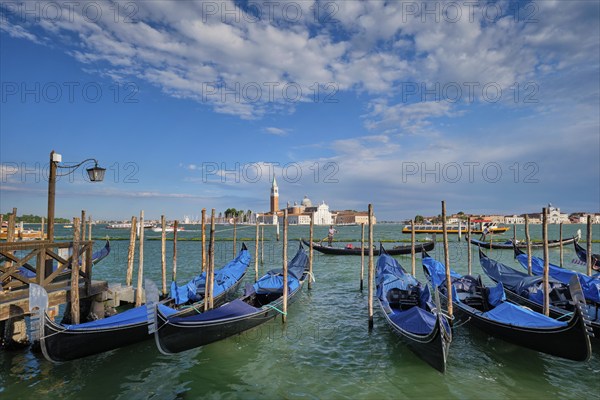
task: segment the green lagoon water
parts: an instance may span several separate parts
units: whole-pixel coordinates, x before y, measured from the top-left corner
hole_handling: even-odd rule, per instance
[[[316,280],[311,291],[305,286],[298,300],[290,307],[287,324],[283,325],[280,318],[237,336],[174,356],[161,355],[152,340],[84,359],[57,365],[49,363],[40,355],[25,351],[0,353],[0,399],[194,399],[198,398],[223,399],[383,399],[411,398],[420,399],[600,399],[600,341],[593,342],[595,348],[591,360],[585,363],[572,362],[525,349],[488,336],[467,325],[456,327],[450,349],[447,374],[441,374],[427,365],[403,345],[387,326],[375,303],[374,330],[368,331],[366,276],[364,292],[359,291],[360,257],[326,256],[315,252],[314,271]],[[94,268],[94,278],[124,283],[128,242],[113,240],[111,255]],[[178,280],[181,284],[199,272],[201,250],[199,241],[180,241],[178,245]],[[264,265],[259,266],[259,273],[281,265],[281,243],[274,240],[274,227],[265,227]],[[160,282],[160,240],[146,240],[145,245],[145,271],[156,283]],[[451,267],[463,274],[467,271],[467,245],[450,236]],[[375,241],[405,239],[411,236],[401,234],[402,225],[376,225]],[[216,241],[216,261],[219,266],[233,257],[232,241]],[[360,239],[360,226],[337,227],[341,244]],[[254,256],[254,227],[240,226],[237,238],[243,238]],[[128,232],[94,227],[94,237],[128,237]],[[516,267],[511,251],[491,250],[491,257]],[[570,263],[577,257],[570,245],[564,252],[565,266],[584,272],[584,266]],[[290,239],[308,237],[308,227],[290,227]],[[200,234],[198,226],[188,225],[179,238],[198,238]],[[585,233],[585,225],[564,225],[564,236],[570,236],[579,228]],[[218,226],[218,238],[232,237],[231,226]],[[443,260],[442,246],[439,242],[431,255]],[[473,273],[482,273],[473,248]],[[326,227],[315,227],[315,237],[326,237]],[[410,256],[397,257],[406,269],[410,269]],[[532,238],[541,238],[541,226],[532,226]],[[558,238],[558,226],[549,226],[549,238]],[[559,262],[559,249],[550,249],[552,262]],[[66,237],[72,233],[69,229],[57,228],[56,235]],[[159,238],[161,234],[146,231],[146,239]],[[171,266],[172,242],[168,242],[168,266]],[[417,277],[425,282],[418,258]],[[297,244],[290,240],[290,254],[294,255]],[[600,229],[596,224],[593,237],[600,238]],[[523,238],[523,226],[518,226],[517,237]],[[600,243],[593,243],[594,252],[600,252]],[[94,248],[100,248],[104,241],[98,240]],[[247,277],[248,282],[254,281],[252,271]],[[503,237],[512,238],[512,230]]]

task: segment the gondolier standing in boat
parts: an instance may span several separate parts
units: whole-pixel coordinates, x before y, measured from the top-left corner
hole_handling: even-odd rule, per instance
[[[334,229],[333,225],[330,225],[330,227],[328,231],[328,235],[327,240],[328,238],[328,243],[329,247],[332,247],[332,244],[335,233],[337,233],[337,231],[338,230]]]

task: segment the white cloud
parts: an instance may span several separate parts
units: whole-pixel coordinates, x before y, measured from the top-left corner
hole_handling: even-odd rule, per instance
[[[286,129],[279,128],[275,127],[267,127],[263,129],[266,133],[277,136],[287,136],[289,133],[290,132]]]

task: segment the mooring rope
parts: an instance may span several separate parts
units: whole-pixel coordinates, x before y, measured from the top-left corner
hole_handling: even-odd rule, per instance
[[[276,307],[272,305],[268,304],[264,305],[267,307],[269,307],[275,310],[283,315],[287,315],[287,312],[282,312],[284,311],[280,310]]]
[[[468,319],[461,323],[454,326],[452,327],[454,328],[458,328],[464,325],[470,321],[471,319],[471,317],[468,318]],[[454,318],[455,317],[451,318],[454,319]]]

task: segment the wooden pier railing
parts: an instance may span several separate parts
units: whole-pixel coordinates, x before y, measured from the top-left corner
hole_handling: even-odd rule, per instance
[[[74,271],[78,272],[77,280],[84,284],[87,292],[92,281],[92,259],[93,241],[80,241],[78,253],[65,258],[58,254],[60,249],[73,248],[73,242],[52,243],[44,241],[34,242],[12,242],[0,243],[0,282],[3,300],[7,300],[12,297],[11,292],[17,295],[20,290],[27,289],[30,283],[36,283],[49,291],[56,287],[65,286],[65,281],[70,281],[73,277],[71,276]],[[80,268],[72,268],[75,259],[79,259]]]

